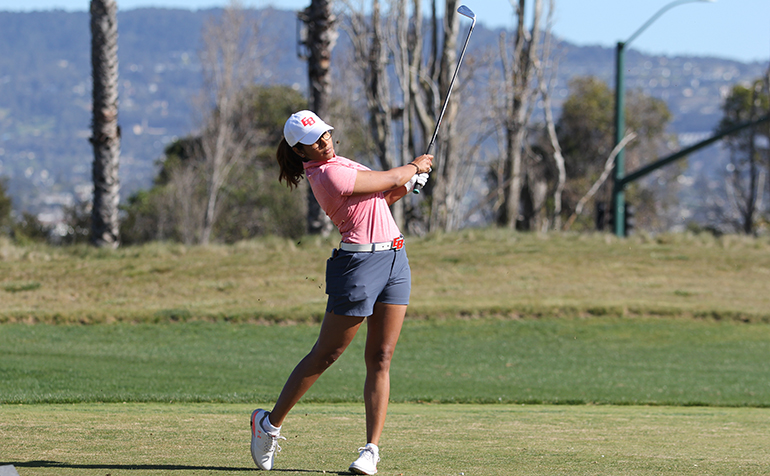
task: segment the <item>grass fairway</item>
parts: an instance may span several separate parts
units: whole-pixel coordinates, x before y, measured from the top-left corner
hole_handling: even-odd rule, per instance
[[[572,475],[766,475],[770,470],[769,410],[746,408],[694,408],[629,406],[455,405],[392,404],[383,437],[379,474],[427,476]],[[253,407],[237,404],[82,404],[74,405],[5,405],[0,408],[0,464],[14,464],[21,476],[73,475],[80,476],[131,475],[151,476],[236,475],[255,470],[249,454],[248,416]],[[276,473],[304,475],[345,474],[364,438],[363,407],[357,404],[300,404],[285,422],[283,450],[277,458]]]
[[[393,361],[391,400],[398,402],[489,403],[579,403],[742,406],[770,407],[770,326],[765,324],[711,321],[707,319],[609,318],[566,319],[406,321]],[[244,403],[275,399],[294,365],[309,351],[319,332],[317,323],[289,326],[193,322],[170,324],[116,324],[91,326],[7,324],[0,326],[0,403],[157,402],[213,402]],[[361,400],[365,369],[362,360],[365,332],[363,328],[343,356],[327,371],[305,397],[305,402],[353,402]]]

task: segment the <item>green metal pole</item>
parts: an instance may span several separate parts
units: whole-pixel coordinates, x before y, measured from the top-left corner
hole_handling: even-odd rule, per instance
[[[629,37],[627,42],[617,42],[616,53],[615,124],[615,143],[616,147],[622,140],[625,133],[625,88],[624,73],[625,47],[636,38],[665,12],[674,7],[685,3],[700,2],[713,3],[717,0],[674,0],[662,8]],[[625,170],[624,150],[622,148],[617,155],[615,162],[612,207],[615,234],[619,237],[624,237],[626,232],[624,223],[625,213],[625,184],[624,180]]]
[[[714,143],[726,136],[734,134],[739,131],[749,127],[756,126],[765,122],[770,122],[770,114],[757,120],[741,123],[725,130],[719,131],[710,137],[693,145],[647,165],[627,174],[622,180],[622,185],[626,185],[639,179],[660,168]]]
[[[616,48],[615,121],[615,145],[619,144],[623,139],[625,131],[625,80],[624,82],[625,43],[618,42]],[[621,149],[616,156],[614,170],[614,178],[612,200],[612,211],[614,223],[614,231],[616,236],[621,237],[625,236],[624,216],[625,212],[624,206],[625,200],[625,185],[623,181],[625,170],[624,149]]]

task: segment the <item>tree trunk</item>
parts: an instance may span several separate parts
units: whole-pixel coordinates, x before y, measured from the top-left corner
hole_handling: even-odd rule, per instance
[[[526,145],[527,129],[531,115],[532,105],[537,89],[533,84],[541,35],[540,25],[542,10],[542,0],[534,0],[534,11],[531,29],[526,30],[525,23],[526,0],[518,0],[518,5],[514,5],[514,0],[510,0],[516,9],[517,27],[513,58],[510,66],[505,73],[509,83],[507,90],[508,115],[505,123],[507,143],[506,161],[504,183],[508,184],[504,194],[505,203],[501,209],[502,213],[498,218],[498,224],[515,230],[519,213],[523,177],[522,162],[523,152]]]
[[[503,201],[498,218],[498,225],[501,227],[515,228],[516,220],[518,216],[520,203],[521,179],[521,161],[520,152],[517,154],[516,145],[517,141],[515,138],[516,131],[512,126],[507,125],[505,131],[505,143],[506,149],[502,180],[503,194]]]
[[[353,46],[355,61],[364,86],[370,133],[374,150],[380,169],[387,170],[412,160],[406,158],[405,152],[409,149],[411,131],[409,121],[410,87],[409,54],[411,46],[407,43],[407,36],[409,20],[406,16],[406,0],[395,0],[391,5],[390,18],[381,16],[381,1],[371,0],[371,15],[366,14],[363,4],[358,8],[350,7],[347,27]],[[394,70],[404,97],[402,110],[391,104],[391,87],[387,70],[389,58],[392,54]],[[393,217],[400,228],[404,229],[404,200],[399,200],[391,206]],[[400,141],[401,146],[397,151],[393,124],[400,118],[403,125]]]
[[[548,139],[553,149],[553,158],[557,171],[557,183],[553,193],[553,213],[550,227],[557,231],[562,228],[562,198],[566,183],[566,164],[557,135],[550,92],[556,83],[558,67],[558,61],[552,61],[549,69],[550,80],[546,80],[546,69],[543,64],[551,55],[553,38],[552,33],[555,9],[555,0],[549,0],[548,14],[544,33],[543,60],[537,59],[537,75],[540,86],[539,90],[542,98],[546,130]],[[550,224],[546,216],[546,228]]]
[[[331,92],[331,82],[330,71],[332,51],[337,38],[336,26],[336,19],[332,12],[332,0],[312,0],[310,7],[299,13],[299,17],[307,26],[307,35],[306,46],[309,52],[308,63],[308,72],[311,103],[310,107],[321,119],[328,120],[328,103]],[[314,197],[312,189],[308,187],[307,192],[307,231],[311,234],[320,234],[327,237],[331,232],[333,225]]]
[[[408,0],[397,0],[394,54],[395,55],[394,64],[402,95],[402,101],[400,113],[401,125],[400,146],[398,152],[398,165],[403,165],[412,160],[412,133],[411,112],[412,108],[411,91],[411,70],[410,59],[413,55],[415,47],[409,40],[409,19],[407,15]],[[391,210],[395,220],[400,229],[405,230],[409,227],[406,221],[406,204],[409,198],[405,197],[392,205]],[[418,11],[420,7],[418,0],[417,5]]]
[[[93,146],[94,158],[92,171],[94,186],[92,217],[91,241],[94,246],[117,248],[119,244],[119,222],[118,218],[119,188],[120,129],[118,123],[118,71],[117,40],[118,36],[117,19],[117,2],[113,0],[92,0],[90,4],[91,46],[93,92],[93,103],[92,136],[90,140]]]
[[[431,178],[434,187],[427,187],[427,192],[430,197],[431,208],[429,226],[429,231],[447,231],[449,224],[449,214],[448,209],[454,207],[450,188],[455,185],[456,162],[461,159],[454,152],[455,147],[453,128],[458,110],[459,92],[454,90],[452,100],[448,103],[441,127],[434,152],[434,171]],[[459,4],[459,0],[446,0],[443,30],[443,46],[440,59],[436,60],[440,66],[437,72],[438,96],[433,121],[437,120],[443,101],[446,101],[451,79],[457,66],[457,38],[460,25],[459,16],[456,10]]]
[[[758,126],[751,126],[749,133],[748,149],[747,153],[749,161],[749,187],[743,219],[743,232],[747,235],[752,235],[755,231],[755,216],[757,207],[759,182],[759,158],[756,150],[757,130]],[[754,121],[759,117],[761,106],[761,94],[762,82],[756,82],[752,91],[752,97],[750,115],[750,120]]]
[[[394,166],[393,152],[391,142],[393,138],[391,124],[392,118],[390,100],[390,88],[386,70],[388,55],[385,38],[383,34],[379,0],[373,0],[372,4],[371,29],[368,36],[370,40],[369,47],[366,53],[365,76],[367,104],[369,110],[370,126],[380,166],[384,170],[388,170]]]

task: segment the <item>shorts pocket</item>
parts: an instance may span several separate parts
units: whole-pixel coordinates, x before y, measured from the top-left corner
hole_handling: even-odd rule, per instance
[[[372,253],[340,253],[335,257],[327,260],[326,273],[326,294],[332,296],[346,297],[349,301],[353,302],[364,301],[367,297],[365,280],[363,275],[365,271],[364,263],[371,258]]]

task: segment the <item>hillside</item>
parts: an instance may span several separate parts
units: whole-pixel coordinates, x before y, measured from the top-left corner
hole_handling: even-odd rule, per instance
[[[72,204],[77,196],[88,197],[91,179],[90,118],[90,73],[88,13],[50,11],[25,13],[0,12],[0,177],[7,177],[16,210],[32,211],[54,219],[63,205]],[[154,165],[167,143],[196,129],[196,117],[191,105],[201,80],[197,53],[203,24],[216,10],[139,9],[119,12],[120,122],[123,131],[121,165],[122,196],[149,185],[154,174]],[[648,94],[665,99],[673,113],[672,131],[685,139],[710,132],[720,118],[721,99],[731,85],[759,77],[767,66],[759,63],[748,64],[715,58],[645,56],[631,49],[627,56],[627,88],[643,88]],[[262,30],[272,41],[262,80],[267,83],[290,84],[305,90],[307,80],[304,63],[297,58],[295,45],[296,21],[294,12],[270,9],[252,12],[261,16]],[[593,75],[612,83],[614,51],[598,47],[579,47],[561,42],[558,48],[559,74],[555,98],[566,99],[570,77]],[[483,24],[477,27],[469,54],[495,50],[500,31],[486,29]],[[341,39],[334,55],[345,55],[345,42]]]

